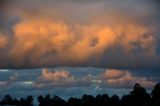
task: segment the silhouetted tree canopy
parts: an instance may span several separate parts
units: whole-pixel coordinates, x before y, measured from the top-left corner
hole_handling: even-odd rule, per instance
[[[69,101],[66,101],[58,96],[54,95],[54,96],[49,95],[49,94],[45,96],[40,95],[37,99],[39,106],[160,106],[160,83],[156,84],[151,94],[151,95],[139,84],[137,82],[133,88],[133,90],[127,95],[122,96],[122,98],[120,98],[116,95],[114,95],[110,97],[106,94],[100,94],[94,97],[95,96],[85,94],[81,97],[83,98],[74,98],[72,97],[67,100]],[[19,100],[15,98],[12,98],[10,95],[6,95],[0,102],[0,106],[33,106],[33,100],[34,100],[32,96],[28,96],[25,98],[20,98]]]
[[[155,86],[153,91],[152,92],[151,97],[152,95],[152,102],[153,106],[160,106],[160,83],[157,83],[159,84],[155,84],[157,85]]]

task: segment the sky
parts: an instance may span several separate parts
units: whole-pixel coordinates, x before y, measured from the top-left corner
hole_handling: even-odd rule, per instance
[[[60,96],[66,98],[73,96],[74,97],[79,97],[85,93],[95,95],[101,93],[109,93],[109,95],[117,94],[120,96],[129,92],[135,83],[139,83],[144,87],[151,91],[155,84],[159,82],[160,71],[160,29],[159,31],[160,24],[159,20],[160,16],[159,9],[159,0],[75,0],[7,0],[2,0],[0,3],[0,80],[0,98],[9,93],[10,94],[16,97],[26,96],[26,95],[31,94],[35,96],[44,95],[48,93]]]

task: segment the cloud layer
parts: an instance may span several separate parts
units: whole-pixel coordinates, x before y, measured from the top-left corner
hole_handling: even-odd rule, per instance
[[[94,95],[103,93],[107,93],[110,95],[115,94],[122,95],[129,92],[129,90],[133,87],[135,83],[139,83],[148,90],[152,89],[159,79],[159,75],[158,71],[155,76],[153,71],[151,69],[149,74],[148,76],[143,69],[143,75],[139,74],[140,70],[134,70],[134,73],[130,70],[110,69],[85,68],[60,68],[48,69],[44,68],[46,69],[37,69],[27,70],[29,69],[21,70],[0,70],[0,76],[1,74],[0,81],[0,92],[1,94],[0,98],[7,94],[8,93],[16,97],[26,96],[30,94],[34,96],[42,95],[46,95],[47,93],[56,95],[64,97],[79,97],[85,93]]]
[[[156,30],[157,24],[153,21],[155,14],[151,4],[150,6],[148,2],[139,1],[131,2],[106,1],[87,1],[89,2],[67,1],[69,2],[63,1],[60,2],[56,1],[47,1],[45,2],[41,1],[37,2],[29,1],[21,1],[17,2],[15,0],[13,4],[6,9],[3,17],[1,16],[2,25],[3,25],[0,31],[0,52],[1,50],[0,59],[4,61],[0,61],[0,68],[25,68],[42,67],[65,66],[86,66],[103,67],[118,68],[116,67],[126,68],[130,67],[134,68],[159,67],[159,63],[160,59],[159,54],[159,46],[158,31]],[[131,3],[138,4],[136,8],[128,5]],[[130,11],[134,14],[129,15]],[[147,21],[149,17],[150,21]]]
[[[21,0],[4,0],[0,2],[0,70],[0,83],[0,92],[1,96],[5,96],[6,92],[17,97],[31,94],[36,96],[41,94],[44,95],[48,93],[58,95],[62,97],[79,96],[85,93],[95,95],[99,93],[120,94],[125,94],[128,89],[132,88],[135,83],[141,83],[142,86],[148,89],[152,88],[159,81],[160,72],[159,74],[160,62],[160,39],[159,35],[160,33],[159,29],[160,25],[159,20],[160,15],[159,12],[159,2],[155,0],[151,1],[147,0],[94,0],[26,0],[28,1]],[[30,69],[31,68],[56,67],[51,69],[46,68],[44,69]],[[94,67],[100,67],[98,68],[92,68]],[[21,70],[15,70],[19,68]]]

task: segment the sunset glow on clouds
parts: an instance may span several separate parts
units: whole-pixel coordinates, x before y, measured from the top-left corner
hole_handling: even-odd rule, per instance
[[[149,17],[153,10],[149,4],[144,4],[140,7],[134,8],[128,7],[120,2],[118,1],[119,5],[113,3],[117,2],[110,1],[106,2],[102,1],[97,3],[96,1],[90,2],[85,4],[83,9],[78,1],[73,2],[69,1],[69,2],[64,1],[62,2],[52,1],[44,2],[40,1],[39,3],[34,5],[36,7],[32,7],[23,6],[26,1],[22,1],[10,7],[13,11],[7,10],[12,16],[9,15],[9,19],[3,22],[7,28],[2,29],[0,36],[1,45],[0,47],[3,54],[4,55],[0,55],[0,58],[5,58],[0,68],[25,68],[42,67],[65,66],[84,66],[105,67],[109,67],[113,68],[122,67],[142,68],[147,67],[158,67],[159,57],[159,52],[157,52],[158,41],[157,32],[154,26],[142,20],[144,17],[145,21]],[[116,10],[112,6],[108,6],[107,2],[108,3],[116,6],[120,10]],[[133,15],[128,15],[129,10],[126,10],[128,8],[133,11]],[[65,7],[61,8],[58,7],[64,3],[66,3]],[[98,10],[96,11],[92,11],[92,7]],[[54,3],[55,7],[50,5],[50,3]],[[70,9],[75,8],[70,14]],[[28,1],[28,4],[35,2]],[[122,58],[124,62],[120,62]],[[43,7],[41,3],[44,3]],[[85,8],[88,11],[84,11]],[[124,13],[125,9],[127,13]],[[19,8],[16,7],[17,4]],[[79,14],[81,16],[76,16]],[[5,14],[7,15],[7,11]],[[123,7],[122,9],[121,4]]]
[[[68,70],[63,71],[59,70],[51,72],[50,72],[46,69],[45,68],[42,72],[41,78],[40,76],[38,80],[38,81],[37,85],[39,83],[40,84],[36,86],[38,87],[42,86],[40,87],[43,88],[49,86],[49,84],[51,84],[50,87],[54,87],[55,85],[57,86],[66,87],[70,86],[70,87],[74,86],[78,86],[79,85],[82,87],[86,87],[90,86],[94,84],[97,84],[97,86],[104,87],[104,86],[108,87],[125,88],[130,88],[136,83],[141,83],[143,87],[151,88],[157,83],[153,80],[151,80],[144,77],[134,76],[131,72],[123,70],[108,69],[105,71],[101,73],[99,73],[99,75],[94,76],[90,74],[82,77],[81,78],[77,78],[73,75],[71,75],[68,71]],[[40,81],[41,83],[38,82]]]
[[[91,83],[92,78],[89,75],[81,78],[74,78],[76,77],[72,75],[66,70],[60,71],[62,70],[58,70],[54,72],[51,72],[46,69],[45,68],[42,72],[42,74],[34,84],[36,85],[33,85],[34,87],[44,89],[46,86],[46,88],[51,87],[51,88],[56,87],[80,87],[89,86]]]
[[[120,55],[121,54],[124,59],[128,58],[126,61],[132,62],[131,66],[142,66],[147,63],[139,64],[137,63],[139,58],[145,60],[152,59],[156,59],[157,55],[155,51],[155,40],[150,29],[146,28],[143,26],[131,25],[119,26],[115,26],[111,27],[106,25],[102,25],[76,26],[69,26],[63,23],[59,23],[48,20],[38,20],[40,21],[35,20],[35,21],[23,22],[19,24],[14,27],[14,34],[15,42],[12,47],[9,51],[9,55],[12,59],[17,61],[12,64],[18,67],[25,66],[26,62],[28,63],[29,67],[35,66],[35,67],[39,66],[43,66],[72,65],[76,65],[81,64],[85,65],[101,66],[98,62],[102,62],[106,66],[113,66],[105,64],[106,60],[110,63],[119,66],[125,66],[125,63],[123,64],[120,63],[117,58],[108,59],[104,60],[106,56],[110,56],[112,55],[107,53],[113,50],[112,49],[116,48],[121,50]],[[114,49],[113,53],[117,54],[118,50]],[[94,63],[90,60],[95,60],[98,61]]]
[[[111,89],[115,89],[110,91],[112,93],[109,95],[116,93],[116,89],[122,91],[124,90],[122,89],[131,89],[135,83],[141,83],[142,86],[148,89],[151,89],[156,84],[156,80],[153,78],[158,78],[160,74],[153,75],[150,71],[150,76],[143,76],[137,75],[132,72],[129,70],[107,69],[84,68],[79,69],[77,68],[68,68],[50,69],[44,68],[46,69],[34,70],[35,69],[29,70],[22,70],[24,71],[18,70],[10,70],[5,72],[1,72],[0,75],[5,75],[5,80],[2,76],[0,79],[1,81],[0,83],[1,91],[0,91],[2,95],[5,95],[5,92],[10,92],[12,95],[17,96],[26,95],[25,91],[27,94],[31,94],[37,96],[40,94],[44,94],[51,93],[58,95],[60,95],[63,97],[67,97],[72,94],[75,96],[79,95],[80,96],[85,93],[93,93],[94,95],[98,93],[108,93],[110,88]],[[122,95],[124,93],[128,93],[126,92],[119,92],[118,95]],[[136,73],[140,73],[136,70],[135,69]],[[13,92],[17,89],[16,93]],[[78,94],[76,93],[79,92]]]
[[[147,0],[121,0],[60,0],[15,0],[8,0],[1,2],[0,7],[0,68],[6,71],[0,71],[0,89],[1,87],[0,93],[8,92],[16,96],[19,95],[24,95],[33,92],[36,96],[40,91],[42,94],[49,93],[54,89],[53,93],[67,95],[89,93],[105,93],[109,89],[130,89],[135,83],[139,83],[146,88],[151,89],[160,80],[158,76],[160,75],[159,68],[160,70],[160,40],[159,33],[160,35],[159,26],[160,26],[159,19],[160,15],[158,11],[159,7],[159,2],[155,0],[151,1]],[[12,91],[16,91],[20,91],[16,94]],[[76,90],[73,93],[72,90]]]
[[[150,58],[155,62],[159,61],[159,57],[157,56],[156,49],[156,35],[155,37],[152,28],[147,28],[146,26],[133,23],[114,25],[111,26],[106,24],[102,25],[97,24],[89,25],[69,25],[64,22],[57,22],[51,19],[31,19],[26,21],[26,20],[18,22],[17,24],[12,27],[13,32],[12,39],[14,40],[8,39],[4,36],[1,36],[0,41],[1,39],[1,47],[3,53],[3,50],[7,52],[6,57],[9,59],[6,59],[8,65],[7,64],[1,67],[6,67],[10,65],[14,68],[19,67],[25,68],[30,67],[57,66],[62,65],[72,66],[76,65],[76,66],[80,64],[85,65],[109,67],[125,67],[130,66],[135,67],[154,66],[154,64],[150,64]],[[124,58],[125,63],[119,62],[120,58]],[[117,58],[110,58],[113,54]],[[143,64],[141,60],[146,60]],[[93,63],[92,60],[98,61]],[[13,45],[6,45],[11,44]]]
[[[148,79],[144,77],[140,77],[132,75],[133,74],[128,71],[118,70],[108,70],[105,72],[106,73],[102,75],[104,79],[108,85],[114,87],[114,86],[116,87],[120,86],[118,87],[132,87],[132,85],[134,85],[136,83],[140,83],[143,85],[141,86],[148,87],[153,87],[156,83],[157,82]]]

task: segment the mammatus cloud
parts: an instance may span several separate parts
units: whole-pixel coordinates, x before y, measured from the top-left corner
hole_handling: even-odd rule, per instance
[[[106,70],[104,74],[102,74],[102,77],[105,81],[107,85],[113,87],[118,88],[116,87],[128,88],[132,87],[135,83],[139,83],[143,86],[147,88],[152,88],[156,83],[155,81],[151,80],[150,80],[145,77],[134,76],[131,72],[122,70],[109,69],[111,70]]]

